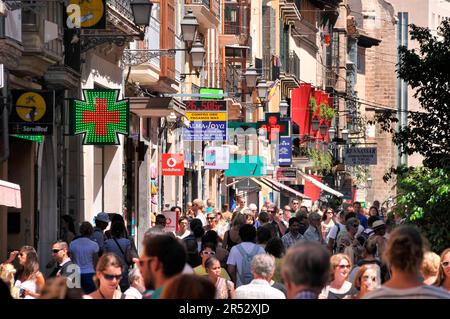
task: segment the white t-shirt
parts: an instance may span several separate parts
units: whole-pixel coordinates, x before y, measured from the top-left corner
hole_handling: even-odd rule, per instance
[[[328,233],[326,240],[327,243],[330,238],[336,240],[338,230],[338,226],[340,230],[339,232],[345,230],[345,225],[344,225],[339,222],[337,222],[331,229]]]
[[[237,246],[241,246],[245,252],[249,254],[253,251],[254,247],[257,246],[258,248],[255,255],[261,254],[265,254],[265,250],[260,246],[250,242],[244,242],[234,246],[231,248],[229,256],[228,255],[227,265],[235,265],[237,269],[236,287],[238,287],[242,285],[238,274],[243,272],[242,271],[242,264],[243,258],[240,252],[237,247]]]
[[[384,287],[384,286],[374,291],[369,293],[362,298],[364,299],[450,299],[450,293],[443,289],[439,287],[430,286],[426,285],[422,285],[417,287],[405,289],[399,289]]]
[[[277,289],[270,286],[270,284],[267,280],[259,279],[253,279],[250,283],[246,285],[242,285],[236,289],[235,294],[235,299],[286,299],[284,293]]]
[[[99,245],[95,242],[90,239],[85,237],[82,237],[74,240],[70,243],[70,249],[71,257],[72,261],[80,267],[80,271],[82,274],[89,273],[95,273],[94,264],[94,255],[99,253]]]
[[[195,218],[199,219],[202,223],[202,225],[203,227],[207,225],[206,217],[205,214],[201,213],[198,213],[196,217]]]

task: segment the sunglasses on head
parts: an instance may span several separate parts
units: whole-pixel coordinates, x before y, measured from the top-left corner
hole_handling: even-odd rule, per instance
[[[120,281],[122,277],[122,275],[115,275],[107,274],[103,273],[104,278],[109,281],[111,281],[115,279],[118,281]]]
[[[52,251],[51,249],[52,253],[56,254],[57,253],[62,250],[60,249],[52,249]]]
[[[450,266],[450,262],[449,261],[445,261],[441,263],[442,267],[445,268],[449,267]]]

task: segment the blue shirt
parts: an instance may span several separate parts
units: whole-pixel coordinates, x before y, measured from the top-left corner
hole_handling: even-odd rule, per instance
[[[368,226],[368,222],[367,217],[362,214],[358,213],[357,216],[360,222],[360,223],[364,228],[365,230]]]

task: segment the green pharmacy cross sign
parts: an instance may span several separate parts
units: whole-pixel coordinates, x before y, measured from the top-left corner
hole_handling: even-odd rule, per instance
[[[72,135],[84,134],[83,145],[120,145],[118,134],[128,135],[129,129],[129,100],[117,100],[120,90],[118,89],[85,89],[83,93],[85,100],[73,100],[70,112],[70,130]]]

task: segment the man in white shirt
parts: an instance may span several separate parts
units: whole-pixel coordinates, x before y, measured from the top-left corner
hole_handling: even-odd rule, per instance
[[[238,287],[235,292],[235,299],[285,299],[285,295],[278,289],[271,287],[270,283],[274,273],[275,267],[275,258],[268,254],[261,254],[254,257],[253,258],[251,266],[251,270],[254,279],[248,284]]]
[[[140,272],[139,268],[135,268],[131,269],[128,275],[128,279],[130,284],[130,287],[124,292],[125,298],[126,299],[142,299],[142,294],[145,290],[145,288],[143,278]]]
[[[336,243],[338,234],[342,231],[345,230],[345,224],[344,226],[345,220],[345,211],[341,211],[337,214],[337,218],[333,221],[335,221],[335,224],[331,229],[326,239],[327,245],[330,252],[332,254],[335,252],[336,248]]]
[[[309,222],[309,226],[308,228],[303,235],[305,240],[310,241],[316,241],[320,243],[321,244],[323,243],[322,234],[320,229],[321,223],[321,217],[318,213],[314,212],[313,212],[308,215]]]
[[[244,284],[248,284],[252,280],[251,265],[251,261],[254,256],[260,254],[265,254],[265,250],[260,246],[255,244],[256,235],[256,231],[252,224],[245,224],[239,230],[239,235],[242,241],[240,244],[233,246],[228,257],[227,264],[228,272],[236,287],[238,287]]]
[[[201,220],[202,224],[203,227],[207,225],[207,222],[205,214],[203,212],[204,204],[202,200],[200,199],[195,199],[193,202],[193,209],[195,214],[195,218]]]

